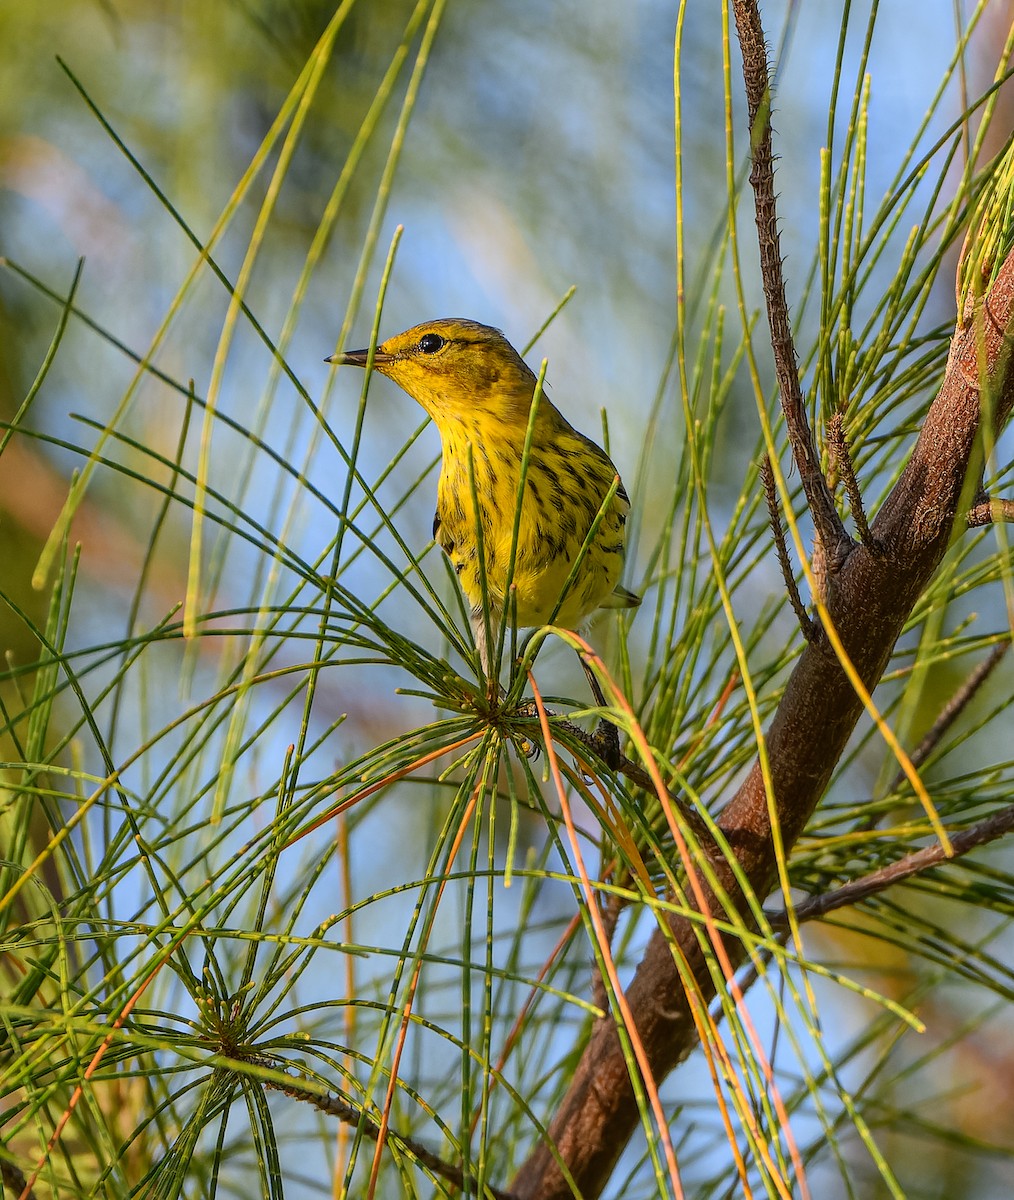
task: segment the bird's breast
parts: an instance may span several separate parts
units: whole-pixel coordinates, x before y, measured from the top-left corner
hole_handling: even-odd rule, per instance
[[[470,605],[480,608],[484,593],[494,610],[504,610],[511,583],[519,626],[539,625],[550,619],[616,474],[603,451],[587,452],[583,440],[532,445],[527,463],[519,512],[523,448],[504,438],[473,436],[466,439],[445,438],[434,534],[451,561]],[[622,571],[626,498],[614,494],[574,577],[556,619],[563,625],[576,626],[609,596]]]

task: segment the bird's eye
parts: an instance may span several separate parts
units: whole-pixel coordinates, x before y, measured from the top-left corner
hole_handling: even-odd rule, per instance
[[[428,333],[423,335],[419,342],[419,350],[425,354],[431,354],[440,350],[445,343],[445,339],[439,335],[434,333]]]

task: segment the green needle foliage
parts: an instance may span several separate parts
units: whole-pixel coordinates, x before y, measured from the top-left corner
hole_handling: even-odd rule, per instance
[[[918,769],[928,807],[874,720],[862,718],[802,836],[780,846],[771,894],[756,892],[720,818],[759,754],[805,645],[778,566],[760,466],[768,454],[804,604],[813,536],[773,381],[748,177],[751,146],[730,19],[665,11],[675,30],[675,272],[652,305],[670,344],[647,364],[633,327],[620,355],[655,377],[654,397],[638,411],[601,365],[550,359],[557,404],[573,393],[606,408],[603,445],[623,466],[632,502],[629,562],[643,609],[601,618],[587,646],[568,630],[506,631],[501,695],[490,699],[454,573],[428,535],[438,464],[432,430],[382,381],[322,367],[334,350],[431,316],[442,258],[417,262],[436,203],[410,195],[485,169],[475,220],[497,225],[505,257],[517,250],[500,198],[520,178],[513,98],[487,150],[441,125],[440,98],[515,38],[577,72],[587,51],[568,3],[530,30],[467,0],[253,5],[189,14],[176,35],[200,58],[171,134],[193,144],[175,179],[146,100],[135,115],[110,102],[102,74],[62,52],[58,110],[92,126],[104,171],[117,172],[117,237],[129,247],[138,205],[174,266],[145,290],[143,273],[103,284],[134,289],[146,321],[104,301],[90,265],[61,247],[61,275],[29,244],[2,260],[3,324],[28,330],[4,381],[0,503],[24,536],[0,582],[7,659],[0,673],[0,1063],[0,1167],[7,1196],[505,1196],[531,1163],[600,1030],[615,1027],[640,1123],[586,1196],[991,1196],[1014,1184],[1014,1143],[1003,1112],[1014,976],[1010,840],[978,833],[1010,812],[1011,555],[1001,522],[958,534],[914,608],[873,698],[879,713]],[[876,122],[878,5],[843,14],[815,180],[789,199],[817,233],[785,266],[805,407],[842,518],[861,527],[830,432],[839,427],[871,517],[897,482],[948,364],[957,255],[959,313],[979,307],[1014,243],[1014,179],[1006,91],[1011,43],[977,96],[966,81],[990,5],[966,13],[941,79],[924,79],[926,118],[887,160]],[[650,938],[666,936],[694,1018],[693,1050],[669,1081],[647,1072],[630,986]],[[574,155],[543,202],[518,199],[517,225],[533,225],[587,257],[623,166]],[[509,336],[536,362],[584,299],[554,278]],[[794,10],[784,32],[771,24],[775,112],[787,103],[809,33]],[[249,121],[240,169],[218,163],[202,104],[219,117],[234,102]],[[983,446],[982,493],[1010,495],[1010,435]],[[656,268],[628,266],[594,304],[637,305]],[[619,728],[624,761],[608,767],[589,732],[603,715]],[[691,179],[703,123],[713,156],[706,204]],[[124,37],[150,37],[163,18],[125,6]],[[803,168],[775,121],[779,172],[800,182]],[[442,220],[465,241],[473,234],[456,191]],[[2,17],[12,38],[45,33],[25,12]],[[608,705],[592,705],[577,652],[597,675]],[[744,900],[702,915],[701,890],[726,899],[736,886]],[[682,920],[704,965],[698,972],[672,931]],[[654,247],[622,225],[630,263]],[[958,852],[919,864],[945,830]],[[562,1152],[563,1191],[514,1194],[583,1194]],[[714,90],[695,103],[703,54]],[[46,520],[19,517],[19,490]],[[224,78],[230,38],[242,78]],[[184,185],[199,165],[210,173],[196,193]],[[99,18],[73,5],[82,32]],[[607,35],[612,7],[592,6]]]

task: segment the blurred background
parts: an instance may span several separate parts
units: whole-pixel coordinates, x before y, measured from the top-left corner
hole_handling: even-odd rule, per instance
[[[381,324],[381,337],[431,316],[466,315],[499,327],[524,347],[572,287],[575,294],[528,356],[534,365],[545,355],[553,400],[577,426],[597,437],[606,411],[611,452],[632,495],[643,545],[652,546],[683,423],[673,382],[663,372],[674,329],[673,7],[657,0],[493,4],[456,0],[445,8],[385,204],[373,205],[412,62],[395,77],[360,158],[357,137],[407,28],[430,18],[408,0],[336,7],[297,0],[293,3],[10,5],[0,15],[5,45],[0,172],[2,403],[11,416],[44,359],[79,257],[85,261],[75,303],[98,330],[73,319],[31,411],[37,428],[76,447],[12,441],[0,480],[3,540],[13,594],[37,613],[45,597],[26,586],[74,471],[95,441],[70,414],[103,424],[124,404],[124,431],[172,459],[186,399],[147,375],[132,388],[135,363],[110,341],[145,355],[173,304],[171,325],[153,353],[156,365],[184,388],[207,394],[230,297],[206,267],[175,304],[197,254],[181,223],[203,242],[209,237],[329,20],[344,13],[320,87],[276,199],[245,292],[246,302],[343,442],[350,440],[361,377],[334,382],[322,360],[342,341],[365,346],[384,257],[396,226],[404,226]],[[765,18],[780,72],[776,103],[782,240],[796,315],[817,234],[817,199],[840,9],[820,2],[770,9]],[[879,13],[872,43],[867,195],[878,198],[895,178],[905,148],[929,149],[966,104],[956,75],[926,126],[923,120],[956,47],[955,7],[892,3]],[[681,72],[685,263],[689,330],[699,323],[711,287],[707,274],[726,213],[721,20],[714,6],[692,5],[687,11]],[[306,458],[315,423],[285,377],[276,381],[264,341],[241,319],[214,388],[217,411],[252,426],[332,496],[344,483],[345,464],[326,450]],[[91,479],[73,536],[83,544],[82,575],[99,622],[126,611],[159,497],[101,469]],[[394,386],[379,383],[371,391],[361,450],[366,477],[376,478],[421,414]],[[753,399],[742,387],[717,433],[716,498],[726,475],[732,504],[756,441]],[[277,157],[277,143],[213,250],[222,270],[235,282]],[[1005,35],[1008,5],[987,4],[965,56],[964,91],[974,96],[990,82]],[[151,579],[159,604],[179,599],[190,535],[190,515],[174,505]],[[276,470],[256,456],[243,474],[242,503],[269,526],[277,520]],[[405,542],[418,549],[428,541],[435,481],[430,477],[397,518]],[[332,516],[310,503],[288,534],[308,558],[334,534]],[[253,551],[230,540],[221,602],[245,603]],[[309,281],[298,282],[318,225],[340,179],[340,205]],[[219,428],[209,457],[220,483],[234,479],[240,446]],[[435,431],[427,428],[397,476],[412,479],[439,451]],[[954,298],[944,282],[922,318],[926,328],[950,321]],[[865,15],[853,14],[842,79],[862,48]],[[749,302],[760,305],[752,245],[741,253]],[[25,638],[24,624],[0,613],[15,651]],[[628,582],[641,585],[645,566],[634,545]],[[197,466],[199,436],[191,429],[183,462]],[[643,435],[656,395],[661,406],[647,447]],[[374,252],[360,261],[371,219],[376,221]],[[728,272],[719,299],[735,304]]]
[[[5,593],[41,626],[50,592],[31,583],[70,486],[96,444],[122,466],[92,473],[69,534],[82,550],[68,646],[86,651],[161,620],[186,596],[193,520],[189,507],[170,504],[153,554],[148,545],[186,421],[188,383],[244,432],[217,422],[205,447],[216,512],[230,504],[312,564],[336,535],[334,513],[302,484],[337,502],[348,476],[343,458],[249,319],[240,318],[226,354],[220,351],[231,299],[186,232],[206,244],[337,12],[335,43],[262,234],[256,224],[281,152],[276,141],[212,250],[230,281],[241,277],[252,237],[261,238],[243,298],[343,447],[354,440],[362,375],[331,372],[322,360],[337,348],[366,346],[388,247],[402,226],[379,330],[382,337],[432,316],[468,316],[499,327],[523,348],[573,287],[575,293],[527,356],[532,366],[548,357],[552,399],[575,425],[598,438],[606,411],[610,451],[636,503],[627,584],[643,590],[683,434],[678,396],[666,364],[675,327],[676,281],[673,97],[674,4],[660,0],[448,0],[424,74],[411,80],[415,54],[434,9],[405,0],[336,5],[305,0],[151,3],[146,0],[64,0],[58,5],[8,4],[0,8],[0,340],[0,418],[12,420],[44,362],[81,258],[84,265],[60,348],[22,423],[39,434],[7,443],[0,472],[0,555]],[[870,49],[867,195],[886,192],[909,145],[927,151],[992,77],[1013,14],[1009,3],[986,3],[959,74],[935,97],[972,8],[958,0],[897,0],[880,11]],[[938,1079],[940,1108],[876,1131],[911,1195],[1001,1197],[1013,1190],[1009,1050],[967,1039],[946,1063],[954,1087]],[[818,236],[817,205],[841,4],[765,5],[765,23],[779,70],[775,114],[783,253],[795,310]],[[153,648],[147,659],[170,685],[122,692],[113,747],[118,762],[171,722],[229,662],[229,610],[256,607],[274,569],[264,538],[249,541],[207,526],[199,612],[213,615],[222,638]],[[689,329],[703,321],[713,250],[727,217],[721,8],[710,3],[687,8],[681,75],[686,299]],[[404,394],[378,378],[364,412],[359,468],[391,505],[420,480],[394,519],[399,536],[417,554],[430,539],[438,439],[426,426],[388,479],[381,478],[423,416]],[[341,758],[432,718],[428,701],[395,693],[411,681],[393,665],[360,665],[320,677],[319,728],[349,718],[316,754],[321,777]],[[407,794],[361,829],[351,892],[362,895],[411,870],[430,817]],[[716,436],[715,513],[734,504],[758,438],[754,398],[743,382]],[[250,794],[258,793],[297,734],[301,705],[265,688],[252,706],[290,705],[240,765]],[[997,1147],[992,1155],[954,1157],[921,1149],[920,1127],[932,1123]],[[31,664],[40,648],[25,619],[0,605],[0,643],[13,664]],[[129,776],[138,793],[158,802],[160,774],[176,744],[167,734]],[[351,591],[372,603],[390,578],[376,557],[364,553],[343,578]],[[388,609],[399,628],[440,656],[447,647],[401,594]],[[953,270],[944,269],[919,326],[928,330],[954,320]],[[761,304],[749,207],[740,224],[748,303]],[[863,4],[846,39],[842,128],[867,12]],[[407,90],[419,88],[390,184],[385,168]],[[864,1019],[837,994],[827,1002],[841,1020],[830,1041],[860,1035]],[[180,462],[195,472],[202,458],[201,412],[193,411]],[[887,955],[870,970],[879,988],[908,967]],[[782,586],[773,563],[758,575],[757,605]],[[856,1195],[885,1194],[883,1181],[857,1167]],[[426,568],[451,606],[454,591],[432,553]],[[1005,625],[1000,589],[982,619]],[[836,1166],[822,1196],[847,1194]],[[314,246],[329,199],[336,204],[333,224]],[[915,215],[891,234],[899,253]],[[535,820],[524,825],[522,844],[542,838]],[[378,529],[376,544],[396,553],[396,538]],[[148,354],[162,377],[134,372]],[[411,51],[385,84],[403,41]],[[135,590],[142,569],[147,581],[134,616]],[[263,446],[296,467],[287,476]],[[736,304],[728,274],[719,299]]]

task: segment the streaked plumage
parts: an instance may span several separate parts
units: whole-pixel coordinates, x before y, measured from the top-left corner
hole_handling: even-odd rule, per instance
[[[503,613],[523,451],[537,378],[499,331],[467,319],[440,319],[421,324],[378,345],[373,368],[396,382],[428,412],[440,432],[443,453],[433,533],[452,563],[471,608],[484,663],[489,668],[482,633],[482,585],[476,528],[480,528],[487,592],[493,616]],[[581,546],[618,473],[603,449],[572,427],[544,394],[539,401],[526,478],[513,574],[519,627],[537,626],[549,621]],[[576,628],[599,607],[634,607],[641,599],[618,584],[623,569],[628,496],[619,484],[554,620],[561,627]],[[335,356],[336,361],[365,367],[367,351],[355,351]],[[471,454],[475,499],[468,472]]]

